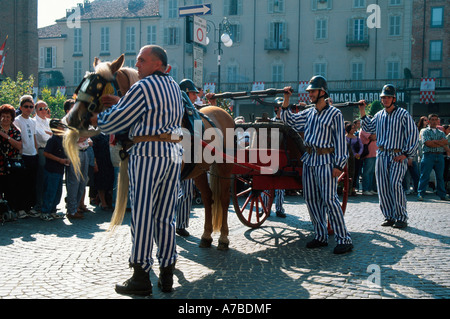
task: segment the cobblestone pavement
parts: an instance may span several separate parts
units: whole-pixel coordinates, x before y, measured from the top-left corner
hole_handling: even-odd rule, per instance
[[[191,236],[184,238],[177,236],[179,258],[176,265],[174,293],[162,293],[156,285],[159,268],[156,262],[150,275],[154,287],[151,299],[310,299],[332,298],[337,299],[408,299],[413,298],[446,299],[450,298],[450,265],[449,248],[450,202],[439,201],[436,196],[429,194],[424,202],[417,202],[414,196],[408,195],[409,227],[403,230],[379,226],[383,220],[376,196],[350,197],[345,218],[355,246],[353,252],[343,255],[333,255],[334,238],[330,237],[329,246],[314,250],[306,249],[305,245],[312,235],[312,227],[302,196],[287,196],[285,206],[288,217],[284,219],[276,217],[274,212],[260,229],[251,229],[241,224],[230,204],[230,251],[216,250],[218,234],[214,237],[213,248],[203,250],[198,247],[203,227],[203,209],[196,205],[191,215],[189,231]],[[107,232],[111,213],[97,210],[85,214],[85,219],[72,221],[65,219],[46,222],[36,218],[28,218],[6,223],[0,227],[0,299],[56,298],[61,299],[129,299],[133,297],[119,295],[114,292],[114,285],[129,278],[132,273],[127,264],[130,250],[129,212],[123,223],[114,233]]]

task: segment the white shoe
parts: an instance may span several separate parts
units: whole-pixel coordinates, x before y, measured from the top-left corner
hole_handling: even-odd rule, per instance
[[[19,219],[22,219],[28,217],[27,213],[23,210],[19,210],[21,211],[18,211],[17,215]]]
[[[28,212],[28,216],[35,218],[40,216],[41,214],[33,209],[32,209]]]
[[[370,196],[374,195],[374,193],[370,191],[365,191],[361,194],[368,196]]]

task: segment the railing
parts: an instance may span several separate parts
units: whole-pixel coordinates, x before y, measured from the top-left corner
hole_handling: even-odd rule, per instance
[[[397,80],[387,79],[381,80],[350,80],[328,81],[328,87],[330,91],[334,91],[365,90],[380,91],[384,85],[389,83],[394,85],[398,90],[420,90],[421,79],[401,79]],[[243,82],[239,83],[221,83],[221,92],[242,92],[251,91],[252,89],[253,82]],[[280,89],[290,85],[294,90],[294,92],[297,92],[299,83],[295,81],[290,81],[288,82],[265,82],[264,85],[265,89],[271,88]],[[446,89],[450,89],[450,78],[438,78],[436,81],[436,90]],[[77,86],[71,86],[66,88],[66,96],[71,97]],[[52,93],[56,93],[56,88],[52,88]]]
[[[280,40],[276,41],[272,39],[265,39],[264,44],[264,49],[269,51],[276,50],[289,50],[290,48],[290,43],[289,39]]]

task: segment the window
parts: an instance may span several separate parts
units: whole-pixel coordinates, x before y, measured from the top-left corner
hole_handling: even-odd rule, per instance
[[[180,44],[180,29],[177,27],[169,27],[164,29],[164,43],[167,45],[176,45]]]
[[[352,80],[362,80],[363,78],[363,64],[361,63],[352,63],[351,68]]]
[[[435,41],[430,41],[430,54],[429,52],[430,57],[430,61],[442,61],[442,55],[443,41],[441,40],[433,40]]]
[[[242,13],[242,1],[244,0],[224,0],[224,15],[227,16],[241,15]]]
[[[102,27],[101,30],[101,39],[100,43],[101,49],[101,53],[109,53],[110,49],[110,31],[109,27]]]
[[[316,20],[316,40],[320,40],[327,39],[328,37],[328,30],[327,23],[328,23],[327,19],[320,19]]]
[[[268,0],[268,13],[283,13],[285,10],[285,1],[283,0]]]
[[[365,0],[353,0],[353,7],[356,8],[365,8]]]
[[[428,73],[428,77],[431,78],[441,78],[442,76],[442,69],[429,69]]]
[[[136,64],[136,60],[134,59],[127,59],[129,58],[125,59],[124,65],[125,67],[134,68]]]
[[[400,36],[401,34],[401,16],[390,16],[389,19],[389,35],[392,36]]]
[[[312,9],[315,10],[328,10],[332,9],[332,0],[311,0],[313,1],[312,5]]]
[[[157,35],[156,30],[156,25],[152,25],[147,27],[147,44],[156,44],[157,39],[156,38]]]
[[[443,26],[444,8],[442,7],[433,7],[435,8],[431,8],[431,27],[434,28],[442,28]]]
[[[284,82],[284,66],[281,64],[276,64],[272,66],[272,82]]]
[[[355,40],[362,41],[364,38],[364,33],[365,23],[364,19],[354,19],[353,24],[353,39]]]
[[[239,43],[241,40],[241,26],[240,24],[236,24],[230,23],[231,38],[233,41],[233,43]]]
[[[74,84],[77,85],[80,83],[83,78],[82,61],[74,61]]]
[[[286,23],[284,22],[271,22],[269,25],[269,38],[267,43],[266,44],[266,49],[270,49],[273,50],[277,49],[285,50],[283,49],[288,49],[288,43],[286,33],[287,35],[287,30]]]
[[[388,62],[387,65],[387,78],[390,79],[399,79],[400,77],[400,63],[395,61],[393,62]]]
[[[314,66],[314,75],[320,75],[326,78],[327,78],[326,69],[326,63],[315,63]]]
[[[401,0],[389,0],[389,5],[392,6],[397,6],[401,5]]]
[[[238,73],[239,75],[238,66],[236,65],[228,65],[227,68],[227,82],[230,83],[238,83]]]
[[[41,47],[40,49],[39,64],[39,68],[56,68],[56,48],[57,47],[54,46],[50,47]]]
[[[82,54],[82,29],[80,28],[75,28],[74,31],[74,54]]]
[[[130,27],[126,27],[126,52],[131,53],[137,52],[136,51],[136,36],[135,27],[128,26]]]
[[[168,3],[168,18],[178,18],[178,5],[177,0],[169,0]]]

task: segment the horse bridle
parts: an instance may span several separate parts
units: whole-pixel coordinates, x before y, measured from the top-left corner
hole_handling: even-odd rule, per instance
[[[76,90],[75,89],[76,101],[87,103],[87,110],[92,113],[96,113],[100,112],[99,105],[99,100],[104,90],[108,84],[112,85],[116,94],[120,97],[122,97],[122,92],[121,92],[116,79],[116,74],[114,75],[114,79],[111,81],[106,80],[105,78],[98,74],[94,73],[88,73],[83,79]]]

